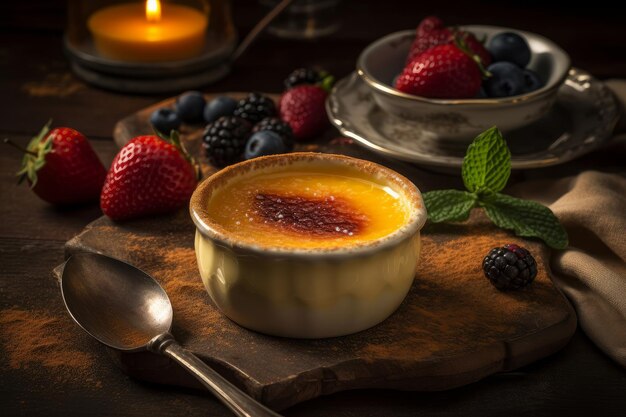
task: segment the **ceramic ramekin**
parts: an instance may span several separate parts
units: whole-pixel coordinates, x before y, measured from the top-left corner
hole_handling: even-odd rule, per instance
[[[406,178],[391,170],[374,163],[345,156],[313,153],[293,153],[258,158],[243,162],[221,170],[201,183],[191,197],[190,212],[196,227],[195,248],[199,269],[204,285],[215,304],[227,317],[247,328],[272,335],[297,338],[320,338],[344,335],[363,330],[381,322],[394,312],[404,299],[412,284],[420,253],[420,231],[426,220],[427,215],[420,191]],[[376,240],[357,245],[330,249],[288,249],[277,247],[262,247],[239,241],[212,220],[207,210],[212,193],[241,176],[301,167],[326,167],[338,164],[357,173],[366,173],[398,193],[409,209],[409,219],[403,226],[391,234]]]
[[[407,94],[393,88],[393,79],[403,70],[410,46],[415,36],[415,30],[402,31],[390,34],[374,42],[364,49],[357,61],[357,73],[371,90],[374,100],[385,111],[403,119],[417,122],[419,128],[433,133],[434,137],[469,143],[478,134],[494,125],[506,132],[530,124],[545,115],[555,102],[559,88],[565,80],[570,66],[570,59],[566,52],[545,37],[528,32],[493,26],[472,25],[460,27],[475,34],[478,39],[489,39],[500,32],[511,31],[518,33],[527,40],[532,52],[532,57],[528,67],[536,72],[546,81],[543,87],[530,93],[503,98],[449,99],[432,99]]]

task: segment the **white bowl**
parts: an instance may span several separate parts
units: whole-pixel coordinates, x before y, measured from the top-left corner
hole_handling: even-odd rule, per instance
[[[545,83],[540,89],[525,94],[502,98],[449,99],[433,99],[407,94],[393,88],[393,79],[403,70],[410,46],[415,36],[415,30],[410,30],[393,33],[374,42],[364,49],[357,62],[357,72],[371,90],[375,101],[383,110],[396,116],[416,123],[416,127],[431,132],[434,137],[469,143],[478,134],[496,124],[504,132],[518,128],[536,121],[546,114],[554,103],[559,88],[565,80],[570,66],[570,59],[566,52],[547,38],[528,32],[493,26],[471,25],[460,27],[475,34],[478,39],[489,39],[498,33],[508,31],[517,33],[526,39],[532,52],[531,61],[527,67],[537,72]]]

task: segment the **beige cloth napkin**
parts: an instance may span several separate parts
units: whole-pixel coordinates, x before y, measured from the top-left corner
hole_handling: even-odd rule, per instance
[[[570,242],[569,248],[562,251],[553,251],[551,265],[555,283],[570,300],[577,310],[580,326],[596,345],[625,368],[626,365],[626,134],[614,136],[612,148],[607,153],[615,152],[616,144],[623,158],[617,167],[594,166],[594,170],[584,170],[577,175],[558,179],[543,179],[524,182],[513,187],[508,191],[513,195],[538,201],[550,207],[568,231]],[[626,103],[626,79],[606,82],[622,103]],[[605,168],[614,172],[599,172]],[[621,126],[626,119],[624,113]]]

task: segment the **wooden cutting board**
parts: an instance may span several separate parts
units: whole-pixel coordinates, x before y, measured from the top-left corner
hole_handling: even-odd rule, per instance
[[[391,317],[371,329],[349,336],[316,340],[299,340],[267,336],[242,328],[221,314],[211,301],[201,282],[193,249],[194,227],[186,211],[182,209],[178,214],[117,224],[104,217],[88,225],[84,231],[66,244],[66,256],[83,251],[103,253],[130,262],[155,277],[164,287],[171,299],[174,311],[173,333],[179,341],[255,398],[276,409],[281,409],[318,396],[343,390],[365,388],[385,388],[407,390],[444,390],[473,382],[497,372],[514,369],[556,352],[568,342],[576,327],[576,313],[550,280],[548,249],[540,242],[520,239],[491,225],[481,212],[475,211],[467,223],[452,225],[427,225],[423,232],[423,252],[413,285],[405,301]],[[528,248],[537,259],[539,272],[535,282],[524,290],[502,293],[491,286],[481,271],[481,261],[490,248],[516,241]],[[116,362],[129,374],[143,380],[183,386],[198,386],[195,380],[166,358],[147,353],[121,354],[111,351]],[[335,134],[329,133],[327,137],[307,146],[316,150],[346,153],[376,160],[402,172],[419,184],[433,175],[405,164],[382,160],[342,140],[327,140]],[[120,145],[137,134],[149,133],[147,122],[151,107],[121,121],[115,129],[116,140]],[[197,155],[200,133],[191,129],[184,135],[187,146]],[[204,165],[203,170],[208,173],[213,169]]]
[[[66,244],[66,256],[82,251],[99,252],[130,262],[154,276],[164,287],[171,299],[174,311],[173,334],[186,346],[256,398],[276,409],[281,409],[302,401],[341,390],[364,388],[389,388],[407,390],[441,390],[468,384],[496,372],[514,369],[555,352],[565,345],[576,329],[576,317],[572,308],[550,281],[547,261],[549,252],[542,244],[515,239],[490,225],[478,211],[467,224],[428,226],[423,235],[423,252],[414,283],[405,301],[391,317],[378,326],[350,336],[318,340],[297,340],[267,336],[244,329],[223,316],[211,302],[198,274],[193,247],[194,228],[185,211],[173,216],[143,220],[117,225],[103,216]],[[520,291],[503,293],[496,290],[481,273],[481,261],[489,249],[510,241],[520,242],[532,251],[538,261],[539,273],[532,286]],[[115,355],[117,362],[131,375],[144,380],[176,385],[195,386],[194,380],[164,358],[144,353]]]

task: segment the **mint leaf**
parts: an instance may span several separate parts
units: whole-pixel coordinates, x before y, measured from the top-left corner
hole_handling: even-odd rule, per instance
[[[511,165],[510,161],[511,155],[506,143],[502,136],[501,132],[494,126],[477,136],[468,148],[462,164],[462,173],[463,181],[467,189],[471,192],[479,194],[488,194],[496,193],[502,190],[506,184],[510,175]]]
[[[489,218],[499,227],[512,230],[519,236],[540,238],[549,246],[556,249],[565,249],[568,245],[568,237],[566,232],[552,211],[547,207],[533,201],[520,199],[498,193],[483,199],[480,204],[483,206]]]
[[[465,191],[453,190],[438,190],[424,193],[423,198],[427,209],[428,217],[432,222],[459,221],[466,220],[469,216],[471,209],[476,206],[477,195]]]

